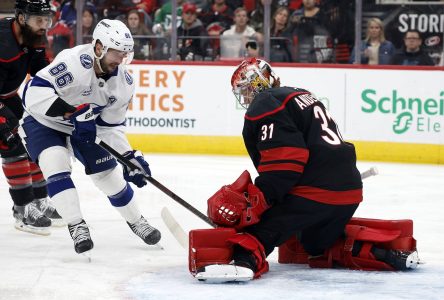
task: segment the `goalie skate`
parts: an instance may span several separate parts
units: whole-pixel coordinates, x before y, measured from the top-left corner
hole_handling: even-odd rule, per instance
[[[416,269],[419,264],[421,263],[417,252],[418,251],[408,252],[396,250],[391,250],[387,253],[385,261],[389,264],[391,265],[397,270],[403,271],[412,269]]]
[[[218,264],[214,265],[210,265],[206,266],[199,270],[195,276],[199,281],[204,281],[208,283],[213,283],[236,282],[243,282],[252,280],[254,277],[254,272],[250,269],[246,267],[238,266],[231,264]]]
[[[41,199],[37,199],[34,201],[39,210],[48,218],[51,220],[51,223],[53,227],[62,227],[66,226],[66,224],[63,220],[61,216],[60,216],[52,202],[47,198],[43,198]]]
[[[44,215],[36,206],[35,203],[32,202],[24,206],[13,206],[13,215],[15,219],[15,228],[18,230],[35,234],[42,235],[46,236],[50,234],[49,228],[51,225],[51,220]]]

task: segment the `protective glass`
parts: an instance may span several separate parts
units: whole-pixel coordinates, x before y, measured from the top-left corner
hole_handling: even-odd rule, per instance
[[[38,28],[49,29],[52,25],[52,15],[38,16],[40,15],[26,15],[26,23],[30,26],[34,28]]]

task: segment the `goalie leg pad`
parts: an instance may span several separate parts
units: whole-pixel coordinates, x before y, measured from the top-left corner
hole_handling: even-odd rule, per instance
[[[323,256],[309,259],[309,265],[312,267],[331,268],[335,263],[343,267],[360,270],[386,270],[391,271],[395,269],[392,266],[382,261],[376,259],[372,251],[373,247],[390,250],[391,249],[395,250],[416,251],[416,242],[411,235],[413,231],[413,224],[411,220],[401,220],[393,221],[365,219],[355,219],[346,226],[346,238],[338,240],[333,247],[327,250]],[[365,225],[375,226],[373,228]],[[355,248],[359,245],[360,249]]]
[[[238,245],[243,248],[252,253],[256,261],[256,268],[254,278],[258,278],[269,270],[269,265],[267,261],[266,262],[266,257],[265,250],[262,244],[253,236],[247,233],[240,233],[228,239],[227,242],[232,245]]]
[[[236,232],[234,228],[216,228],[212,229],[203,229],[191,230],[189,234],[189,270],[194,277],[200,269],[206,266],[216,264],[229,264],[232,259],[233,252],[232,247],[228,245],[226,241],[230,238],[235,236]]]
[[[309,257],[298,240],[294,236],[279,247],[279,263],[309,263],[310,267],[321,268],[332,268],[335,264],[352,269],[369,270],[394,270],[391,266],[383,262],[376,259],[371,251],[373,246],[383,249],[389,249],[405,251],[416,251],[416,241],[413,237],[413,222],[410,220],[386,220],[359,218],[352,218],[346,227],[347,239],[341,239],[336,242],[334,246],[327,250],[324,256],[307,258]],[[357,243],[354,241],[358,241],[361,249],[357,249]]]

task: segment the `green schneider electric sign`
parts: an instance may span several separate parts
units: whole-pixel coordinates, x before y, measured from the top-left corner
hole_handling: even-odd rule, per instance
[[[395,134],[402,134],[410,130],[420,133],[439,133],[443,131],[443,126],[444,106],[444,91],[439,92],[439,98],[429,98],[423,99],[402,94],[396,89],[392,90],[391,94],[382,94],[374,89],[364,89],[361,94],[361,98],[363,102],[361,109],[364,113],[379,113],[392,115],[394,119],[392,129]]]

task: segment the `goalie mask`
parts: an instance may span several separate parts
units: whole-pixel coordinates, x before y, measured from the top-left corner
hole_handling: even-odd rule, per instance
[[[232,76],[231,81],[232,90],[237,100],[244,108],[248,108],[256,95],[265,90],[274,87],[280,87],[280,80],[278,76],[276,76],[271,67],[266,61],[254,58],[249,58],[251,59],[244,60],[236,69]]]
[[[117,20],[102,19],[96,26],[93,33],[93,39],[92,44],[94,48],[98,40],[103,45],[102,52],[100,56],[95,55],[98,60],[102,59],[108,51],[110,49],[114,49],[122,53],[125,57],[124,64],[129,64],[133,57],[133,53],[134,41],[130,31],[126,25],[122,21]]]

